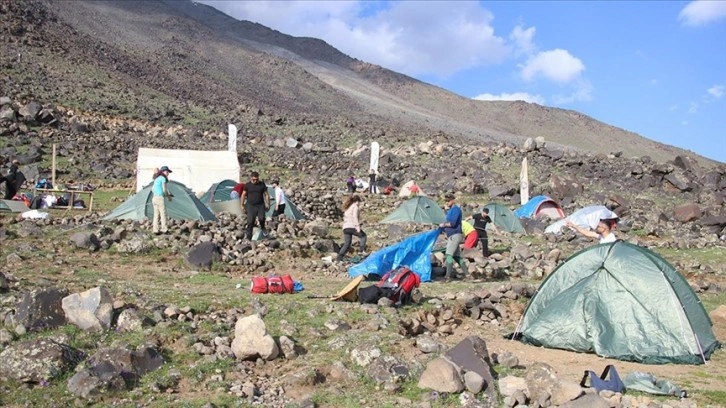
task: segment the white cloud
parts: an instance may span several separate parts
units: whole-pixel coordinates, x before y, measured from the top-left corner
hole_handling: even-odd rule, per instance
[[[433,74],[442,78],[462,70],[499,63],[509,57],[512,51],[506,40],[496,35],[492,26],[493,15],[476,2],[459,2],[454,8],[450,2],[438,1],[417,2],[321,1],[249,1],[243,2],[216,0],[202,1],[219,9],[236,18],[254,21],[290,35],[321,38],[339,50],[356,58],[410,75]]]
[[[707,1],[701,0],[699,1],[692,1],[680,11],[678,18],[682,25],[691,26],[701,26],[726,18],[726,2],[722,1]]]
[[[567,83],[579,78],[585,67],[581,60],[571,55],[567,50],[558,49],[540,52],[527,60],[524,64],[520,64],[522,78],[528,82],[539,76],[558,83]]]
[[[581,79],[575,82],[571,93],[567,95],[554,95],[551,99],[555,105],[564,105],[576,102],[587,102],[592,100],[593,85],[589,81]]]
[[[672,112],[677,111],[679,107],[677,104],[673,104],[675,105],[670,106],[668,110]]]
[[[699,104],[694,102],[690,102],[690,105],[687,111],[688,114],[694,114],[698,112]]]
[[[687,126],[689,123],[689,122],[685,120],[681,122],[683,126]]]
[[[710,88],[707,90],[708,94],[709,94],[715,98],[720,98],[725,94],[726,90],[724,86],[720,85],[714,85],[714,86]]]
[[[514,43],[516,55],[521,55],[523,54],[528,55],[536,51],[537,48],[533,42],[533,38],[536,32],[536,28],[532,27],[525,29],[518,25],[512,31],[509,36],[509,39]]]
[[[517,101],[519,100],[532,103],[536,103],[542,105],[545,103],[545,98],[540,95],[534,95],[524,92],[517,92],[513,93],[502,93],[498,95],[495,95],[488,93],[481,94],[474,97],[471,99],[486,101],[496,101],[500,100],[507,101]]]

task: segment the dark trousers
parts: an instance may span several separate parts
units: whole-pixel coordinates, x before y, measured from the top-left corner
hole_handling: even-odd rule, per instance
[[[376,191],[376,176],[370,176],[369,179],[369,192],[371,193],[375,193]]]
[[[277,206],[277,207],[273,212],[273,216],[277,216],[285,213],[286,204],[281,204]]]
[[[356,235],[359,239],[359,244],[360,252],[365,252],[367,236],[363,230],[359,232],[352,228],[347,228],[343,230],[344,236],[344,242],[338,254],[338,259],[342,259],[348,251],[351,246],[352,242],[352,237]]]
[[[4,199],[6,200],[10,200],[16,195],[17,191],[13,182],[10,181],[10,179],[6,179],[5,184],[5,194]]]
[[[264,230],[265,226],[265,204],[253,205],[247,204],[246,207],[247,222],[246,227],[246,237],[248,240],[252,240],[253,231],[255,224],[256,218],[259,222],[259,227]]]
[[[488,243],[488,239],[487,232],[484,230],[476,230],[479,235],[478,240],[480,243],[482,247],[482,256],[487,257],[491,254],[489,250]]]

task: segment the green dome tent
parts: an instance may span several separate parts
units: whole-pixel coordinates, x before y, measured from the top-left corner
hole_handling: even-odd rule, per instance
[[[517,216],[507,207],[498,203],[489,203],[484,206],[489,209],[489,216],[497,227],[505,231],[523,234],[526,234],[526,232]]]
[[[396,209],[381,221],[381,223],[407,223],[409,222],[427,224],[433,224],[437,225],[441,223],[445,222],[445,214],[436,202],[427,197],[421,196],[416,196],[404,202]]]
[[[172,219],[185,220],[215,221],[217,217],[206,207],[202,203],[186,186],[178,182],[170,180],[167,184],[168,191],[174,196],[172,201],[166,201],[166,209],[167,217]],[[149,184],[133,196],[116,208],[103,218],[105,220],[122,219],[141,220],[145,218],[153,220],[152,189],[153,184]]]
[[[213,212],[217,213],[222,212],[229,212],[233,214],[242,215],[243,213],[239,205],[239,199],[233,199],[229,197],[237,182],[233,180],[226,179],[212,185],[209,190],[203,194],[200,200],[211,208]],[[305,219],[305,215],[287,198],[286,208],[284,214],[288,218],[294,220],[300,220]],[[273,187],[268,186],[268,192],[270,199],[270,208],[265,215],[268,217],[272,217],[275,205],[275,196]],[[233,203],[228,201],[235,201]]]
[[[685,364],[703,364],[720,345],[713,334],[711,321],[697,296],[683,277],[665,260],[650,250],[622,241],[588,247],[570,257],[547,277],[530,301],[514,335],[522,341],[534,345],[583,352],[592,352],[604,357],[650,364],[678,363]]]

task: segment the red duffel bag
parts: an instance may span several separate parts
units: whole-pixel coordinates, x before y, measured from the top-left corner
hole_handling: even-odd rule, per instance
[[[294,279],[289,275],[285,275],[283,276],[257,277],[252,277],[251,292],[260,294],[269,293],[294,293]]]

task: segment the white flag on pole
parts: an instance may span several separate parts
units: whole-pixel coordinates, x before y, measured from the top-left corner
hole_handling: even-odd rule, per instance
[[[228,151],[237,152],[237,129],[235,125],[233,124],[229,124],[228,127]]]
[[[529,201],[529,194],[528,171],[528,164],[526,156],[522,162],[521,170],[520,175],[520,193],[521,198],[520,200],[522,206]]]

